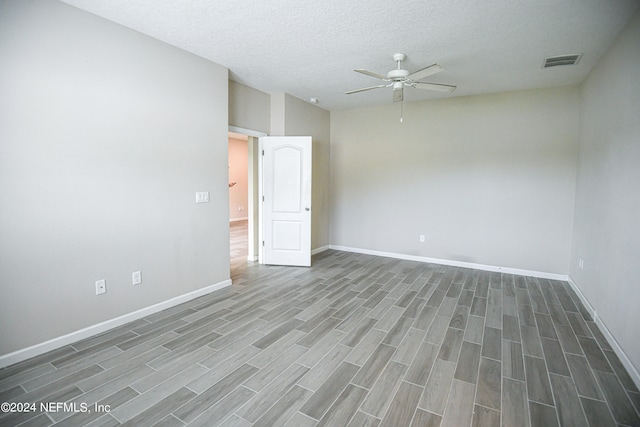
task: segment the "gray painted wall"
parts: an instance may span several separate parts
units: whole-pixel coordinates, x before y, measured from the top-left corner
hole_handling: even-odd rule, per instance
[[[449,99],[430,102],[408,103],[404,105],[404,122],[400,123],[399,104],[371,108],[331,112],[331,244],[362,249],[567,275],[569,269],[577,155],[579,96],[578,89],[569,87]],[[426,243],[419,243],[419,234],[425,234]]]
[[[227,177],[228,69],[59,2],[26,0],[0,3],[0,193],[2,202],[0,213],[0,356],[229,279],[228,190]],[[212,203],[195,205],[195,191],[210,191]],[[96,297],[94,281],[107,279],[107,293]],[[133,287],[131,273],[141,269],[143,284]]]
[[[330,244],[329,196],[330,176],[330,115],[328,111],[289,95],[285,95],[285,135],[296,136],[312,136],[313,145],[312,154],[312,249],[318,249]]]
[[[229,80],[229,125],[260,132],[270,133],[270,122],[271,96],[268,94],[234,81]]]
[[[630,21],[613,46],[589,75],[582,87],[580,142],[572,254],[570,275],[636,368],[640,370],[640,344],[638,328],[638,314],[640,310],[640,286],[638,278],[640,258],[640,85],[638,78],[640,67],[640,13],[637,13]],[[579,258],[584,258],[584,270],[578,267]]]

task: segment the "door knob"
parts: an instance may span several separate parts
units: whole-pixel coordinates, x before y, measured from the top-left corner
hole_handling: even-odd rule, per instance
[[[310,211],[311,209],[307,207],[306,206],[305,211]]]

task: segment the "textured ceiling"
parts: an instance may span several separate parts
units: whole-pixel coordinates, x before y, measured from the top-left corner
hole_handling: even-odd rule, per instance
[[[353,72],[353,68],[363,68],[382,74],[396,67],[391,55],[399,51],[408,55],[403,68],[414,71],[434,63],[442,65],[445,71],[426,79],[430,82],[458,85],[457,90],[450,94],[405,88],[405,101],[411,101],[556,86],[579,84],[606,51],[640,4],[639,0],[394,0],[308,0],[62,0],[67,3],[193,53],[229,68],[231,79],[267,93],[284,92],[302,99],[318,98],[320,107],[333,110],[392,103],[392,90],[388,88],[348,95],[344,91],[380,84],[375,78]],[[542,69],[543,57],[583,52],[583,57],[577,65]]]

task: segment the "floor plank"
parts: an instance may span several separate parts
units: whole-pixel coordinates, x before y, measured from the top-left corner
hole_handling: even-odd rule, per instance
[[[447,403],[441,424],[442,427],[453,427],[470,425],[473,414],[475,385],[466,382],[454,379],[447,399]]]
[[[382,421],[380,426],[406,426],[410,425],[412,419],[422,392],[423,388],[403,381],[399,388],[391,403],[390,407]]]

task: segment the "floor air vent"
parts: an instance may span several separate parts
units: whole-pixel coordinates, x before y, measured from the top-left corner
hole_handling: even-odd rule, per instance
[[[543,65],[543,68],[546,68],[563,65],[573,65],[577,64],[583,54],[575,54],[573,55],[563,55],[545,58]]]

